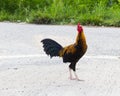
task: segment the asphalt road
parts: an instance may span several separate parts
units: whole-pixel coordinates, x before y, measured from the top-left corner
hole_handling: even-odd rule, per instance
[[[50,38],[54,39],[63,45],[63,46],[68,45],[71,43],[74,43],[76,36],[77,32],[76,31],[76,26],[70,26],[62,25],[64,26],[50,25],[40,25],[24,24],[6,23],[0,23],[0,55],[11,55],[30,54],[43,54],[41,51],[41,45],[40,43],[41,39],[46,38]],[[102,55],[119,56],[120,54],[120,32],[120,28],[116,28],[98,27],[84,27],[84,31],[87,39],[88,49],[87,55]]]
[[[55,40],[61,44],[63,46],[70,45],[68,44],[74,43],[76,36],[77,32],[76,30],[76,26],[69,26],[65,25],[61,26],[53,25],[36,25],[28,24],[20,23],[22,24],[10,23],[0,23],[0,60],[1,58],[3,62],[5,61],[2,59],[8,58],[14,59],[12,61],[20,59],[24,57],[29,58],[37,58],[41,57],[46,56],[43,51],[41,42],[40,41],[45,38],[51,38]],[[120,28],[94,27],[88,27],[84,26],[84,31],[86,36],[88,47],[88,49],[86,55],[89,58],[120,58]],[[20,62],[24,62],[27,60],[25,59],[26,60],[24,60]],[[0,64],[1,66],[3,63],[2,64]]]
[[[64,81],[68,78],[64,77],[63,77],[59,74],[65,74],[63,73],[57,74],[59,75],[63,78],[67,78],[61,83],[56,76],[56,80],[52,79],[48,83],[52,82],[53,86],[52,85],[48,86],[47,87],[48,82],[47,82],[46,87],[44,87],[37,86],[40,84],[35,83],[38,78],[34,80],[34,83],[36,87],[32,89],[28,89],[34,86],[30,83],[27,83],[27,87],[23,88],[21,87],[20,86],[21,90],[26,89],[23,91],[16,91],[15,87],[19,89],[17,85],[14,84],[14,88],[10,90],[10,85],[6,83],[12,82],[13,78],[9,78],[4,76],[9,76],[9,71],[6,75],[2,74],[8,70],[13,70],[11,69],[18,71],[19,68],[23,68],[20,72],[22,71],[24,72],[24,67],[27,68],[27,72],[29,72],[35,76],[35,74],[39,73],[40,75],[41,71],[35,68],[42,68],[47,67],[51,68],[51,66],[55,67],[54,71],[57,72],[68,72],[61,69],[55,70],[57,68],[61,66],[67,66],[65,65],[59,65],[62,64],[62,59],[58,58],[53,58],[51,61],[45,54],[43,51],[42,45],[40,41],[45,38],[51,38],[57,41],[63,46],[70,45],[68,44],[74,43],[76,36],[77,32],[76,30],[76,26],[66,25],[39,25],[19,23],[20,24],[12,23],[0,23],[0,74],[1,78],[0,82],[0,94],[2,91],[3,96],[8,96],[6,95],[5,95],[5,91],[13,96],[14,93],[18,92],[16,96],[61,96],[65,89],[68,87],[68,92],[73,89],[71,88],[70,90],[69,88],[74,86],[75,85],[76,85],[75,89],[77,90],[76,96],[80,96],[77,94],[81,94],[81,96],[119,96],[120,92],[120,74],[119,76],[120,70],[120,28],[108,27],[91,27],[83,26],[87,41],[88,47],[87,53],[85,55],[81,60],[78,65],[78,69],[77,70],[80,76],[86,80],[86,83],[80,83],[81,87],[76,83],[74,81],[72,85],[67,84],[73,82]],[[45,91],[40,91],[39,89],[35,89],[39,87],[42,89],[42,87],[43,87],[43,90],[52,91],[51,89],[55,90],[56,88],[56,93],[51,95]],[[32,69],[35,70],[31,72],[29,69],[30,66],[34,66],[34,65],[38,66]],[[66,93],[68,95],[62,95],[65,96],[71,96],[71,94],[75,93],[73,92],[74,93]],[[49,70],[53,76],[57,75],[51,71],[53,70]],[[44,81],[40,82],[44,82],[48,78],[49,80],[49,77],[45,77],[45,79],[43,75]],[[7,78],[8,80],[9,81],[4,82],[3,78]],[[16,72],[15,77],[19,76]],[[66,82],[67,86],[63,86]],[[13,93],[10,93],[11,90],[13,90]],[[29,81],[30,78],[33,79],[31,77],[27,80]],[[7,87],[4,87],[5,83]],[[32,92],[31,95],[28,93]],[[33,72],[36,70],[36,73]],[[24,81],[24,76],[23,79]],[[57,94],[59,95],[54,95]]]

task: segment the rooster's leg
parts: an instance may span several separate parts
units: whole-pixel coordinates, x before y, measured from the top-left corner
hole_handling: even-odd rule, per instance
[[[76,80],[80,81],[80,78],[79,80],[78,76],[74,70],[74,73]]]
[[[73,63],[72,62],[69,66],[69,68],[70,80],[75,80],[77,78],[73,78],[72,73],[72,72],[75,68],[75,64]]]
[[[76,73],[76,64],[77,63],[73,62],[69,65],[69,67],[70,79],[73,80],[84,81],[82,80],[79,79],[77,74]],[[72,70],[73,71],[75,78],[73,78],[72,74]]]
[[[79,81],[85,81],[80,79],[79,80],[78,76],[74,70],[75,79]]]
[[[70,79],[71,80],[76,80],[80,81],[80,80],[77,75],[75,71],[74,71],[70,68],[69,67]],[[75,78],[73,78],[72,74],[72,70],[74,72]]]
[[[70,80],[74,80],[73,76],[72,75],[72,69],[70,67],[69,70],[70,78],[69,76]]]

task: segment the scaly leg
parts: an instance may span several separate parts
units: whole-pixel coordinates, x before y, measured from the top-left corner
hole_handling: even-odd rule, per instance
[[[72,80],[73,77],[72,76],[71,68],[69,68],[70,77],[68,77]]]
[[[76,80],[80,81],[80,80],[77,75],[75,71],[74,72],[74,73]]]
[[[75,80],[77,78],[73,78],[72,74],[72,70],[73,69],[69,68],[70,78],[69,76],[70,80]]]
[[[80,80],[77,75],[76,72],[76,67],[75,69],[76,63],[77,62],[72,62],[69,66],[70,79],[73,80],[83,81],[84,80]],[[75,78],[73,78],[72,74],[72,70],[73,71]]]
[[[74,70],[75,79],[79,81],[85,81],[80,79],[79,79],[75,71]]]

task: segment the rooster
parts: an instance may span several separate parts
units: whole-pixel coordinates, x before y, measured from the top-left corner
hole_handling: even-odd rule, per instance
[[[43,47],[46,54],[49,55],[50,55],[51,58],[55,56],[58,56],[63,58],[63,62],[65,63],[70,62],[69,69],[70,79],[73,80],[80,80],[77,75],[76,72],[76,64],[82,56],[86,53],[87,48],[86,39],[83,31],[83,27],[79,24],[81,23],[78,23],[77,28],[78,33],[77,36],[75,43],[65,47],[63,47],[55,41],[51,39],[43,39],[41,42],[43,43]],[[72,74],[72,70],[73,71],[75,78],[73,78]]]

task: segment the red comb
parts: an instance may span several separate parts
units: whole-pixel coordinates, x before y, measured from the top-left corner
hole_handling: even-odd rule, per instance
[[[78,23],[77,28],[78,32],[82,32],[83,30],[82,25],[81,27],[80,23]]]

